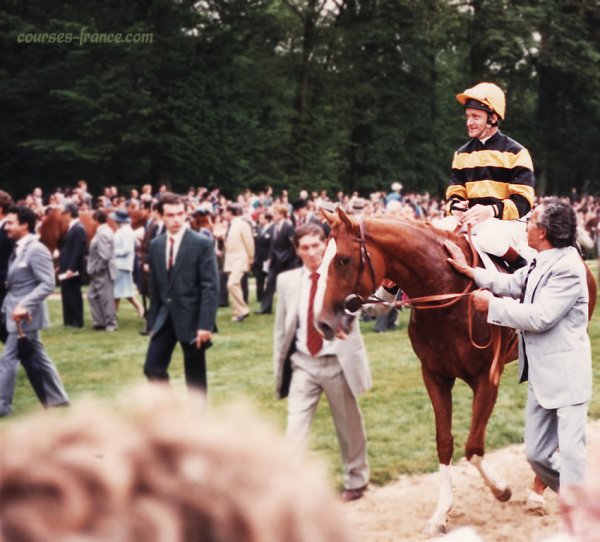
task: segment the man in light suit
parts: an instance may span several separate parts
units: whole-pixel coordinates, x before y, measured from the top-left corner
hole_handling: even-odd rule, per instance
[[[488,323],[520,329],[519,366],[520,382],[528,381],[528,396],[525,414],[525,447],[528,460],[541,480],[554,491],[581,484],[584,476],[585,458],[585,434],[588,402],[591,396],[592,375],[590,342],[587,334],[588,316],[588,293],[585,264],[574,246],[577,222],[575,213],[570,204],[553,199],[537,207],[529,219],[527,231],[529,245],[539,253],[529,266],[518,270],[514,275],[505,275],[482,269],[474,270],[461,263],[450,261],[456,269],[473,278],[479,286],[491,289],[494,294],[507,296],[521,300],[494,297],[490,290],[473,293],[475,308],[487,313]]]
[[[87,238],[86,232],[79,220],[79,211],[77,205],[72,202],[67,202],[63,207],[63,213],[69,220],[68,230],[60,245],[59,262],[59,273],[63,311],[63,317],[64,325],[69,327],[82,328],[84,324],[82,289],[83,277],[85,270],[85,258]]]
[[[252,227],[242,216],[243,210],[240,204],[229,204],[226,210],[225,217],[230,223],[225,241],[224,272],[228,273],[228,279],[227,286],[230,297],[231,296],[233,317],[231,321],[242,322],[248,317],[250,310],[244,299],[242,288],[242,278],[250,271],[254,259],[255,249]]]
[[[216,258],[213,242],[186,227],[185,201],[180,196],[167,192],[161,195],[157,208],[167,232],[155,238],[150,245],[150,308],[148,320],[151,337],[143,372],[150,381],[169,381],[168,369],[176,342],[180,342],[184,355],[185,378],[188,385],[206,390],[207,385],[205,351],[210,345],[216,317],[218,302],[218,276]]]
[[[92,319],[92,327],[96,330],[116,331],[117,327],[114,298],[114,284],[117,272],[114,255],[114,233],[107,223],[107,213],[102,210],[96,210],[93,215],[93,219],[97,226],[96,232],[90,244],[87,266],[87,272],[90,277],[90,284],[87,296]]]
[[[8,335],[3,353],[0,359],[0,417],[8,415],[12,412],[12,401],[19,361],[17,320],[21,323],[23,331],[34,351],[29,358],[30,364],[35,365],[43,395],[43,403],[45,407],[68,405],[68,398],[55,366],[44,350],[39,334],[39,330],[46,327],[48,322],[45,300],[54,290],[55,282],[52,258],[47,248],[38,241],[33,234],[35,230],[36,218],[35,212],[24,206],[15,206],[9,210],[6,220],[6,230],[9,238],[15,241],[15,248],[11,256],[7,276],[7,292],[1,309],[6,320]]]
[[[277,283],[278,299],[276,311],[274,334],[274,365],[277,398],[288,398],[287,436],[299,445],[306,443],[311,423],[321,395],[324,391],[330,404],[341,452],[344,467],[342,500],[349,501],[361,498],[369,480],[365,429],[357,397],[371,387],[371,379],[366,353],[358,326],[353,326],[353,330],[345,340],[324,341],[314,327],[314,318],[322,301],[324,280],[320,280],[319,271],[326,248],[324,231],[318,224],[306,224],[296,231],[294,238],[297,253],[304,266],[279,274]]]

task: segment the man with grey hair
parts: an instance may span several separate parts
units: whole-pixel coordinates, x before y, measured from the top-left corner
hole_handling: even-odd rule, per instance
[[[521,268],[513,275],[500,274],[493,271],[469,268],[464,262],[449,261],[456,270],[476,280],[478,286],[491,289],[473,293],[475,309],[487,314],[487,322],[520,330],[519,351],[519,368],[520,382],[528,381],[528,395],[525,413],[525,446],[527,458],[539,478],[554,491],[581,484],[584,478],[585,456],[585,433],[587,417],[587,404],[591,396],[592,376],[590,340],[587,334],[589,297],[585,264],[574,246],[576,231],[576,215],[570,204],[552,198],[534,209],[527,227],[528,245],[539,252],[528,267]],[[498,295],[508,296],[519,300],[495,297],[492,293]]]

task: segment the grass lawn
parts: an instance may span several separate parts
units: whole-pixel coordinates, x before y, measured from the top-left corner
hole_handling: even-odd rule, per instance
[[[400,474],[429,471],[437,468],[433,412],[422,381],[419,362],[411,348],[406,331],[409,312],[404,310],[400,317],[398,330],[382,334],[373,333],[373,322],[361,323],[373,375],[373,387],[361,400],[367,430],[373,483],[383,484]],[[116,396],[128,384],[144,382],[142,370],[148,339],[138,334],[143,325],[128,302],[122,303],[119,315],[119,329],[116,333],[91,332],[89,313],[86,306],[86,330],[63,329],[60,300],[49,300],[52,327],[43,333],[43,342],[57,366],[72,400],[87,393],[108,399]],[[211,407],[229,404],[241,399],[251,402],[256,409],[283,431],[285,426],[286,402],[275,400],[272,367],[272,337],[273,315],[252,315],[242,324],[232,323],[230,309],[220,309],[218,317],[219,333],[207,355],[209,372],[209,398]],[[505,370],[496,407],[488,428],[487,447],[493,449],[521,441],[526,387],[517,385],[516,363],[511,363]],[[339,483],[341,467],[337,442],[326,399],[321,402],[312,432],[312,449],[329,462],[334,483]],[[470,419],[471,392],[463,382],[457,381],[454,396],[454,413],[455,459],[462,456]],[[18,378],[14,401],[14,415],[0,422],[0,428],[6,423],[18,423],[19,417],[40,407],[21,368]],[[600,369],[596,360],[600,354],[600,310],[596,312],[589,329],[594,355],[594,388],[600,390]],[[176,349],[171,367],[172,384],[184,393],[181,351]],[[590,417],[600,418],[600,400],[597,393],[590,404]],[[258,304],[252,303],[252,310],[258,309]]]

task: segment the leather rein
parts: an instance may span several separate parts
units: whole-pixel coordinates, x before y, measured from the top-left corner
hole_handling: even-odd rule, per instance
[[[468,333],[471,344],[475,349],[484,350],[492,346],[493,352],[493,357],[490,369],[490,381],[497,386],[503,369],[500,365],[500,358],[502,342],[500,328],[490,323],[490,340],[485,344],[478,344],[473,337],[473,308],[472,293],[482,289],[471,290],[475,281],[470,278],[463,292],[446,294],[437,294],[387,302],[372,294],[366,301],[358,294],[361,277],[366,267],[368,268],[374,292],[377,288],[375,273],[369,252],[366,245],[366,232],[363,218],[359,217],[358,222],[360,235],[352,240],[359,243],[360,263],[354,293],[347,296],[344,305],[347,312],[353,315],[363,304],[380,304],[393,305],[397,308],[409,306],[416,310],[428,310],[446,308],[454,305],[464,297],[468,297],[467,313]],[[479,262],[479,256],[473,245],[471,235],[471,226],[468,230],[468,237],[472,260],[472,267],[477,267]],[[349,311],[349,303],[360,304],[353,311]]]

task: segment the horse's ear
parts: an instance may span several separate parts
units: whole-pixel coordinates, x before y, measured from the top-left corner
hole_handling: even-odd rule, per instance
[[[321,216],[331,225],[334,223],[335,219],[335,213],[329,211],[321,207],[320,210]]]
[[[338,215],[341,220],[348,228],[352,229],[353,225],[350,219],[343,209],[340,206],[338,209]]]

